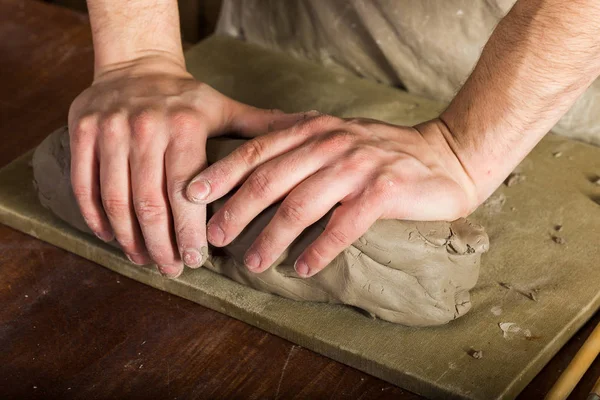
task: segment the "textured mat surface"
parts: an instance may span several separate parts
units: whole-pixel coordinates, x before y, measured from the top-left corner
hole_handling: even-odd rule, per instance
[[[471,218],[485,225],[490,236],[491,250],[483,257],[480,281],[472,293],[473,309],[464,317],[445,326],[434,328],[406,328],[370,318],[349,307],[295,302],[247,288],[207,270],[187,271],[177,280],[165,280],[153,270],[132,266],[112,248],[67,226],[39,205],[32,184],[32,174],[28,164],[30,153],[20,158],[0,171],[0,222],[80,255],[124,275],[235,317],[306,347],[410,390],[430,397],[487,399],[514,397],[570,337],[600,307],[600,185],[594,183],[600,175],[600,149],[549,134],[517,169],[526,179],[507,188],[504,184]],[[377,118],[400,124],[413,124],[435,116],[442,106],[395,90],[224,38],[210,38],[187,52],[188,67],[197,77],[234,98],[262,107],[274,107],[289,111],[313,109],[342,116],[361,116]],[[473,358],[473,351],[482,351],[482,359]]]

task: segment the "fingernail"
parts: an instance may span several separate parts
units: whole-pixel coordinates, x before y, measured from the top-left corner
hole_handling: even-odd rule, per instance
[[[304,113],[304,119],[306,119],[312,117],[318,116],[322,114],[320,111],[316,110],[310,110]]]
[[[244,262],[247,268],[253,271],[258,269],[260,266],[261,262],[261,258],[259,254],[253,251],[247,254],[244,260]]]
[[[171,279],[179,277],[183,271],[183,268],[180,268],[176,265],[171,265],[169,266],[165,265],[163,266],[159,265],[158,267],[158,271],[164,276]]]
[[[213,244],[217,246],[221,245],[225,240],[225,236],[223,231],[217,224],[213,223],[209,223],[207,227],[207,234],[209,241]]]
[[[302,277],[308,277],[309,271],[310,271],[308,266],[305,262],[301,260],[297,260],[294,267],[298,275]]]
[[[191,183],[188,189],[188,193],[192,201],[200,202],[206,199],[210,193],[211,189],[210,185],[208,181],[204,179],[200,179]]]
[[[198,268],[203,260],[203,258],[201,254],[198,250],[191,248],[184,250],[183,255],[183,260],[186,266],[193,268]]]
[[[146,259],[143,255],[135,254],[126,254],[126,255],[130,262],[131,262],[137,265],[145,265],[146,263]]]
[[[103,232],[99,232],[95,233],[98,238],[105,242],[109,242],[113,240],[114,238],[114,236],[112,232],[110,231],[101,231]]]

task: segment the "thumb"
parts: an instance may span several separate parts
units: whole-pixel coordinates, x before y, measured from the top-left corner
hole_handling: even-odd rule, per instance
[[[251,138],[262,135],[269,132],[286,129],[291,127],[297,123],[310,118],[320,115],[318,111],[313,110],[305,112],[291,113],[286,113],[277,109],[264,109],[258,108],[232,100],[229,126],[231,130],[243,137]]]

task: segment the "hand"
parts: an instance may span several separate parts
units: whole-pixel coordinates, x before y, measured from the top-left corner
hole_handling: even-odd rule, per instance
[[[257,109],[234,101],[219,93],[207,85],[193,79],[181,65],[159,57],[153,57],[102,71],[96,77],[92,86],[79,95],[72,105],[69,114],[69,126],[72,158],[71,171],[73,190],[83,216],[91,230],[101,239],[109,241],[115,238],[130,260],[137,264],[157,263],[160,271],[166,276],[175,277],[182,273],[184,263],[190,267],[199,267],[204,260],[206,252],[205,207],[190,203],[184,196],[184,191],[190,179],[206,166],[205,147],[207,137],[231,130],[248,135],[265,132],[274,118],[297,120],[282,113]]]
[[[295,264],[296,272],[304,278],[319,272],[342,251],[360,237],[378,219],[433,220],[453,220],[468,214],[477,206],[477,197],[474,185],[447,141],[443,123],[437,119],[414,127],[403,127],[365,119],[343,119],[324,115],[308,119],[289,128],[258,137],[246,143],[222,160],[210,166],[194,178],[188,189],[188,197],[202,204],[214,201],[241,184],[240,188],[210,220],[207,227],[208,239],[214,246],[225,246],[235,239],[251,220],[271,204],[283,200],[274,217],[245,254],[245,264],[251,271],[261,272],[269,268],[302,231],[336,207],[323,233],[300,255]]]

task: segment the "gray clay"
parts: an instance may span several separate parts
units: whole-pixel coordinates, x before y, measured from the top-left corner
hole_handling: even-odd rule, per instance
[[[427,326],[444,324],[465,314],[471,307],[469,290],[473,288],[478,278],[481,254],[489,248],[488,237],[483,228],[464,219],[451,222],[420,222],[393,220],[380,220],[367,232],[320,273],[309,279],[299,278],[293,268],[294,261],[304,248],[322,232],[328,216],[306,229],[279,260],[268,270],[260,274],[250,273],[243,265],[243,254],[276,212],[276,204],[266,210],[250,224],[234,242],[222,249],[210,248],[204,267],[256,289],[296,300],[336,303],[355,306],[381,319],[410,326]],[[59,217],[78,229],[88,232],[71,190],[69,137],[66,127],[53,132],[36,150],[33,159],[34,176],[41,203]],[[211,139],[207,148],[209,163],[223,157],[243,142],[235,139]],[[226,198],[209,205],[209,214],[222,206]]]

